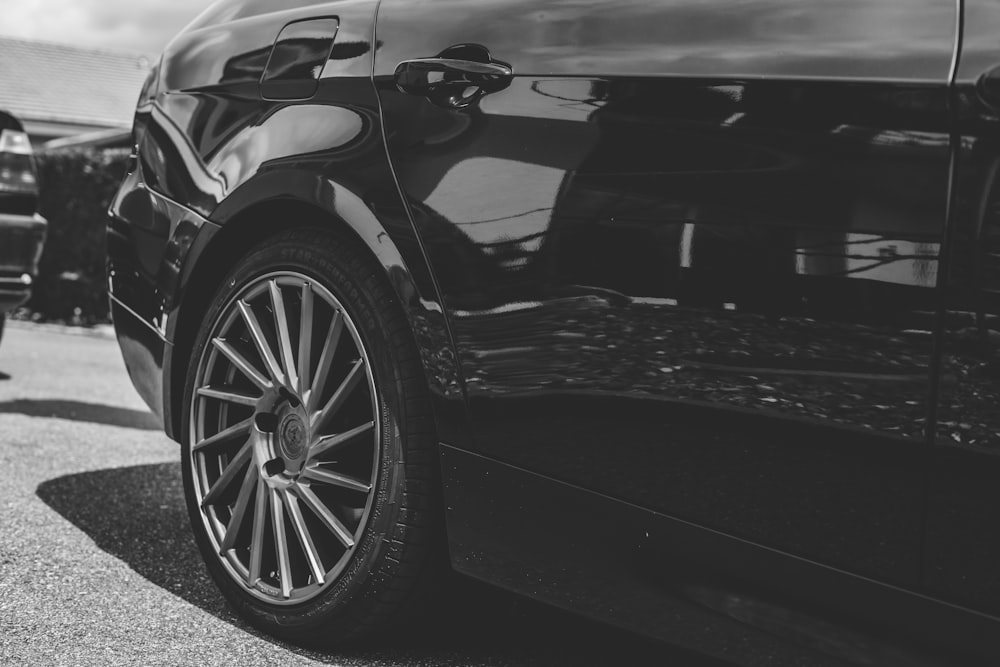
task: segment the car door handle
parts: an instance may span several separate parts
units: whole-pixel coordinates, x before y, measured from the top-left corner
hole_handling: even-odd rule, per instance
[[[471,105],[486,94],[499,91],[509,86],[513,76],[512,68],[508,64],[497,62],[484,62],[436,57],[404,61],[397,66],[395,77],[397,88],[404,93],[426,97],[436,104],[452,108],[463,108]]]

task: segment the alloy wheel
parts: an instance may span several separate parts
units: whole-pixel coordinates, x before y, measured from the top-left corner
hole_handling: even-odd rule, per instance
[[[200,517],[219,559],[230,576],[250,594],[271,604],[286,605],[308,601],[332,585],[349,561],[365,529],[372,504],[380,457],[380,405],[369,357],[352,319],[334,295],[316,280],[296,271],[280,271],[258,277],[245,284],[220,312],[198,364],[189,422],[191,448],[189,458]]]

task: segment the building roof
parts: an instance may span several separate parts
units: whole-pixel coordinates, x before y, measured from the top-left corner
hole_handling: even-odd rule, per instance
[[[139,92],[151,65],[151,59],[143,54],[90,49],[60,44],[0,36],[0,106],[24,121],[41,121],[124,128],[130,127]]]

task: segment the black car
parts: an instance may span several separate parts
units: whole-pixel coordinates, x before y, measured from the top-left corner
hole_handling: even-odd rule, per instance
[[[111,208],[108,236],[110,291],[118,338],[134,384],[182,448],[184,485],[194,533],[210,572],[230,603],[257,627],[293,641],[337,643],[380,631],[426,597],[440,558],[462,573],[654,637],[745,664],[998,664],[1000,645],[1000,7],[986,0],[684,1],[452,0],[222,1],[209,8],[169,45],[144,87],[135,118],[135,159]]]
[[[36,276],[46,234],[47,222],[36,213],[39,193],[36,168],[29,138],[20,122],[10,114],[0,111],[0,337],[2,335],[7,313],[26,302],[30,297],[32,284]]]

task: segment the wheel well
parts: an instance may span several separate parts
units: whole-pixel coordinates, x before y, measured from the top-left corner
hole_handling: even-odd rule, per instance
[[[183,406],[183,388],[189,363],[189,356],[200,326],[218,287],[239,258],[247,254],[254,246],[276,233],[288,229],[312,227],[339,228],[357,239],[357,235],[349,225],[336,216],[308,203],[287,199],[277,199],[256,204],[237,214],[222,227],[197,259],[197,263],[188,280],[176,317],[169,381],[169,418],[173,438],[179,441]],[[359,246],[367,247],[359,238]]]

